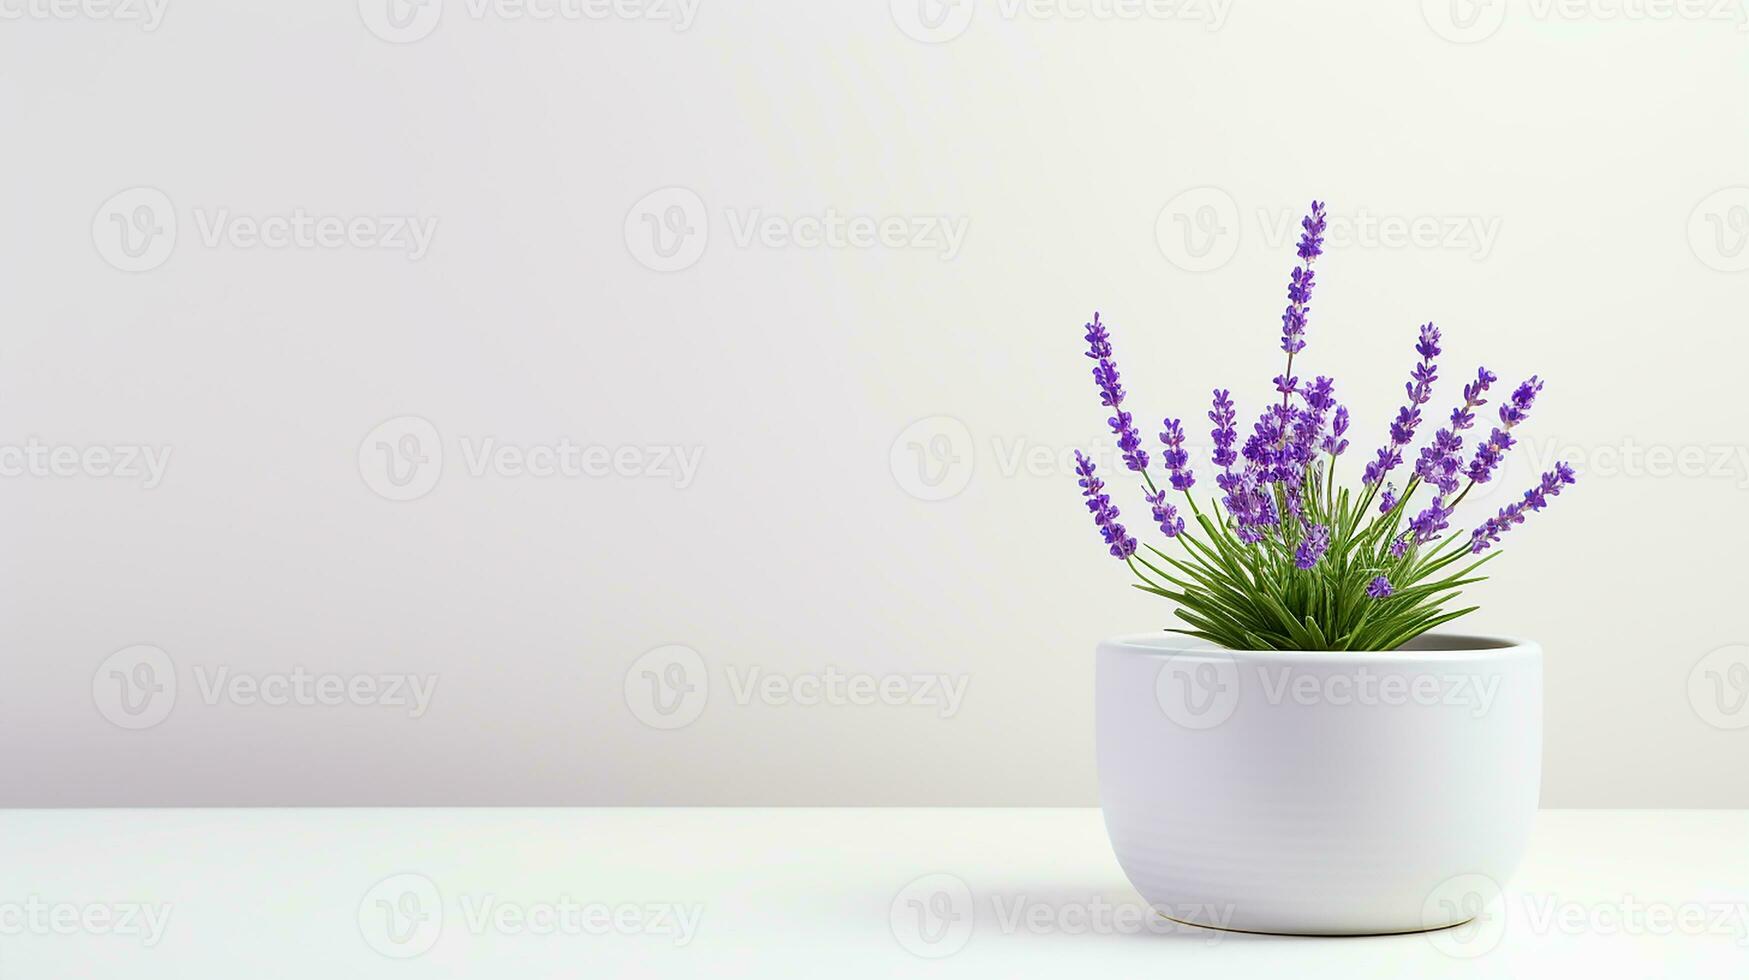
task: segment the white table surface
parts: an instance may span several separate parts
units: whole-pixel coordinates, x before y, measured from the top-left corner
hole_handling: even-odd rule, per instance
[[[1096,809],[772,809],[410,810],[0,811],[0,977],[720,976],[965,975],[1248,977],[1749,977],[1749,811],[1543,811],[1524,866],[1480,927],[1458,932],[1350,939],[1281,938],[1204,931],[1148,916],[1111,856]]]

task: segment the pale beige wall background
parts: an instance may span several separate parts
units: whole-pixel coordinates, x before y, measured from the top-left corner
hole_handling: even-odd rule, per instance
[[[1333,218],[1303,370],[1335,374],[1357,417],[1355,463],[1384,436],[1422,320],[1444,327],[1449,379],[1483,361],[1510,380],[1539,371],[1549,383],[1497,492],[1463,515],[1468,528],[1558,456],[1580,469],[1582,483],[1513,535],[1466,628],[1538,638],[1547,648],[1546,804],[1560,806],[1749,806],[1749,626],[1745,613],[1749,252],[1749,38],[1741,5],[1246,3],[639,2],[529,7],[429,0],[0,6],[0,127],[9,148],[0,211],[0,580],[2,804],[507,803],[1092,804],[1091,646],[1168,620],[1100,551],[1068,470],[1074,447],[1111,449],[1081,353],[1080,324],[1098,307],[1112,326],[1140,416],[1201,415],[1211,386],[1231,385],[1249,413],[1268,390],[1296,213],[1318,195]]]

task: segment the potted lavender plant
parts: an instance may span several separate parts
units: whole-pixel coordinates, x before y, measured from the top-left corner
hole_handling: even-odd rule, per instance
[[[1333,474],[1348,448],[1350,419],[1329,376],[1296,377],[1327,217],[1315,201],[1303,225],[1280,338],[1287,363],[1251,432],[1241,443],[1231,392],[1217,388],[1212,395],[1213,491],[1199,494],[1180,418],[1163,419],[1158,483],[1120,382],[1110,334],[1097,313],[1086,327],[1087,356],[1125,467],[1137,475],[1153,521],[1172,551],[1141,542],[1127,530],[1092,460],[1077,452],[1081,493],[1110,554],[1128,567],[1137,589],[1172,601],[1179,624],[1165,632],[1105,640],[1097,652],[1097,746],[1102,807],[1116,854],[1133,884],[1163,915],[1240,930],[1304,934],[1364,934],[1415,931],[1457,924],[1478,914],[1477,896],[1499,889],[1522,855],[1539,795],[1541,740],[1541,649],[1532,641],[1430,633],[1476,607],[1451,608],[1505,535],[1575,481],[1564,462],[1466,536],[1446,533],[1471,488],[1491,481],[1543,386],[1534,375],[1512,389],[1494,410],[1499,422],[1467,452],[1465,442],[1499,377],[1478,367],[1444,423],[1405,466],[1439,375],[1440,330],[1421,326],[1404,404],[1356,487],[1341,487]]]

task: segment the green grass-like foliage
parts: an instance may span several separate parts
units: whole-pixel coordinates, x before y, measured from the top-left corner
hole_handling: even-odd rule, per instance
[[[1206,515],[1188,493],[1194,524],[1176,537],[1186,548],[1180,558],[1147,544],[1127,561],[1141,580],[1134,587],[1177,602],[1176,617],[1187,625],[1170,631],[1199,637],[1236,650],[1392,650],[1416,636],[1475,610],[1476,606],[1448,609],[1464,586],[1485,580],[1474,572],[1499,552],[1473,556],[1464,537],[1454,536],[1420,554],[1391,555],[1391,544],[1420,481],[1413,478],[1389,514],[1373,514],[1374,492],[1355,500],[1349,489],[1334,489],[1327,469],[1319,467],[1307,476],[1303,500],[1308,522],[1329,526],[1332,540],[1321,561],[1307,571],[1295,566],[1296,537],[1272,534],[1257,544],[1243,544],[1230,530],[1217,505]],[[1386,598],[1371,598],[1366,590],[1375,577],[1388,572],[1395,590]]]

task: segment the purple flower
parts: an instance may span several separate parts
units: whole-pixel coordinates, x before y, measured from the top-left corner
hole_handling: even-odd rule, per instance
[[[1487,442],[1479,445],[1468,470],[1468,475],[1474,483],[1486,483],[1492,478],[1493,472],[1504,455],[1516,443],[1509,431],[1525,419],[1543,385],[1541,380],[1534,375],[1519,386],[1499,409],[1500,427],[1494,428]]]
[[[1393,445],[1400,446],[1406,445],[1413,439],[1413,435],[1421,420],[1421,414],[1419,408],[1412,406],[1406,406],[1399,409],[1396,419],[1391,423],[1390,432]]]
[[[1333,418],[1331,432],[1324,439],[1320,449],[1333,457],[1339,457],[1349,445],[1349,440],[1343,437],[1350,424],[1348,411],[1345,406],[1338,405]]]
[[[1501,509],[1496,517],[1489,519],[1473,531],[1470,548],[1473,553],[1479,553],[1498,542],[1501,535],[1517,524],[1523,523],[1527,511],[1536,511],[1546,508],[1549,497],[1558,496],[1562,487],[1576,482],[1575,474],[1568,464],[1559,461],[1553,471],[1544,474],[1540,483],[1525,492],[1521,500]]]
[[[1489,403],[1483,396],[1499,376],[1485,367],[1476,369],[1476,379],[1464,386],[1464,403],[1451,410],[1451,424],[1433,437],[1435,445],[1421,451],[1421,460],[1416,469],[1423,479],[1431,483],[1438,482],[1442,493],[1450,493],[1457,488],[1457,474],[1464,464],[1460,457],[1465,441],[1457,433],[1467,430],[1476,423],[1476,409]]]
[[[1561,486],[1576,483],[1576,477],[1570,466],[1564,463],[1557,463],[1555,471],[1545,474],[1540,484],[1526,491],[1523,498],[1524,505],[1531,511],[1540,511],[1547,506],[1547,497],[1559,495]]]
[[[1436,485],[1443,496],[1456,492],[1459,483],[1458,475],[1462,467],[1462,438],[1449,428],[1437,430],[1432,442],[1422,450],[1416,465],[1416,473],[1426,482]]]
[[[1122,525],[1113,522],[1101,529],[1103,539],[1107,542],[1109,550],[1113,556],[1122,559],[1126,559],[1135,554],[1139,543],[1135,538],[1128,536]]]
[[[1410,404],[1400,409],[1396,420],[1390,427],[1391,443],[1379,449],[1376,460],[1368,464],[1363,475],[1364,483],[1369,486],[1380,482],[1384,476],[1402,462],[1402,449],[1410,443],[1421,420],[1420,407],[1431,398],[1432,386],[1437,377],[1436,360],[1441,351],[1439,346],[1440,332],[1431,322],[1422,326],[1416,348],[1422,359],[1412,371],[1412,381],[1405,386]]]
[[[1393,540],[1389,550],[1392,557],[1397,558],[1403,557],[1407,552],[1409,545],[1409,536],[1405,534]]]
[[[1381,575],[1374,578],[1366,589],[1366,593],[1370,598],[1379,599],[1389,597],[1393,592],[1392,585],[1386,576]]]
[[[1302,219],[1302,235],[1298,245],[1297,254],[1300,259],[1309,263],[1321,255],[1324,233],[1326,226],[1325,205],[1321,202],[1315,200],[1311,202],[1309,214]]]
[[[1425,510],[1420,512],[1410,523],[1409,527],[1414,534],[1416,543],[1423,544],[1430,542],[1449,526],[1448,519],[1452,512],[1445,504],[1443,496],[1436,496]]]
[[[1104,482],[1095,475],[1095,467],[1092,460],[1077,450],[1076,455],[1077,464],[1076,471],[1081,478],[1078,482],[1088,507],[1112,555],[1120,559],[1126,559],[1135,553],[1138,543],[1117,520],[1120,511],[1111,503],[1109,495],[1103,492]]]
[[[1396,490],[1394,484],[1387,484],[1381,495],[1378,511],[1381,514],[1388,514],[1395,506],[1397,502]]]
[[[1441,498],[1457,492],[1462,464],[1463,439],[1458,433],[1473,427],[1474,409],[1486,402],[1484,395],[1489,385],[1497,377],[1485,368],[1478,368],[1477,380],[1465,386],[1463,403],[1451,412],[1449,427],[1437,431],[1431,444],[1422,450],[1416,465],[1416,473],[1423,481],[1437,485]],[[1433,505],[1416,518],[1417,540],[1425,542],[1445,526],[1443,515],[1449,516],[1450,510],[1441,508],[1442,500],[1436,499]]]
[[[1401,450],[1394,446],[1386,446],[1379,449],[1375,460],[1367,464],[1363,474],[1363,484],[1370,485],[1378,482],[1401,462]]]
[[[1543,382],[1534,375],[1516,389],[1505,404],[1499,410],[1499,416],[1502,423],[1509,428],[1524,420],[1537,395],[1543,387]]]
[[[1100,314],[1096,310],[1092,322],[1084,325],[1085,331],[1085,338],[1090,346],[1085,356],[1096,360],[1109,359],[1113,356],[1113,350],[1107,329],[1100,321]]]
[[[1302,219],[1302,235],[1296,252],[1304,265],[1295,267],[1291,274],[1288,290],[1289,303],[1283,315],[1282,350],[1292,356],[1305,347],[1304,336],[1308,306],[1314,284],[1313,261],[1321,254],[1326,221],[1324,204],[1314,200],[1308,215]]]
[[[1184,519],[1178,515],[1175,506],[1166,501],[1166,491],[1162,489],[1152,493],[1144,493],[1144,496],[1152,506],[1153,517],[1167,537],[1174,537],[1183,532],[1185,525]]]
[[[1195,476],[1188,468],[1189,455],[1183,448],[1184,435],[1180,420],[1168,418],[1163,420],[1163,430],[1159,436],[1160,440],[1166,447],[1162,454],[1162,461],[1169,474],[1173,488],[1180,491],[1188,491],[1195,483]]]
[[[1326,525],[1319,524],[1311,527],[1295,551],[1295,566],[1302,570],[1308,570],[1315,566],[1323,556],[1330,543],[1330,531]]]
[[[1328,411],[1335,403],[1333,392],[1334,382],[1329,377],[1319,376],[1311,384],[1300,389],[1300,393],[1307,403],[1307,408],[1293,413],[1293,423],[1279,459],[1281,481],[1295,487],[1304,480],[1305,471],[1318,451]]]
[[[1243,543],[1254,544],[1261,540],[1265,529],[1280,523],[1273,494],[1260,485],[1259,467],[1248,466],[1238,473],[1224,473],[1216,479],[1226,493],[1223,503],[1232,518],[1235,534]]]
[[[1213,463],[1228,470],[1238,457],[1232,448],[1236,438],[1236,412],[1228,390],[1216,388],[1213,393],[1213,407],[1206,417],[1216,425],[1211,434],[1215,448]]]
[[[1421,354],[1423,361],[1430,362],[1436,359],[1441,352],[1439,345],[1440,341],[1440,332],[1431,322],[1420,327],[1420,334],[1416,346],[1417,352]]]
[[[1492,479],[1492,472],[1506,452],[1515,445],[1515,441],[1511,435],[1503,429],[1496,427],[1492,431],[1487,441],[1479,445],[1468,470],[1468,476],[1474,483],[1485,483]]]
[[[1246,460],[1256,467],[1260,482],[1275,482],[1279,476],[1277,468],[1282,458],[1282,450],[1284,446],[1289,410],[1281,405],[1271,405],[1262,412],[1253,427],[1253,435],[1248,437],[1241,451]]]
[[[1113,408],[1115,415],[1106,420],[1117,440],[1127,468],[1139,472],[1147,470],[1148,454],[1141,449],[1141,438],[1130,413],[1122,410],[1121,406],[1125,393],[1121,386],[1108,332],[1096,311],[1092,322],[1085,325],[1088,348],[1086,356],[1097,361],[1092,373],[1101,394],[1101,404]]]
[[[1451,426],[1454,431],[1463,431],[1472,427],[1474,419],[1474,409],[1488,403],[1483,396],[1491,383],[1498,379],[1496,375],[1484,367],[1479,367],[1476,381],[1464,386],[1464,404],[1453,410],[1450,419]]]

